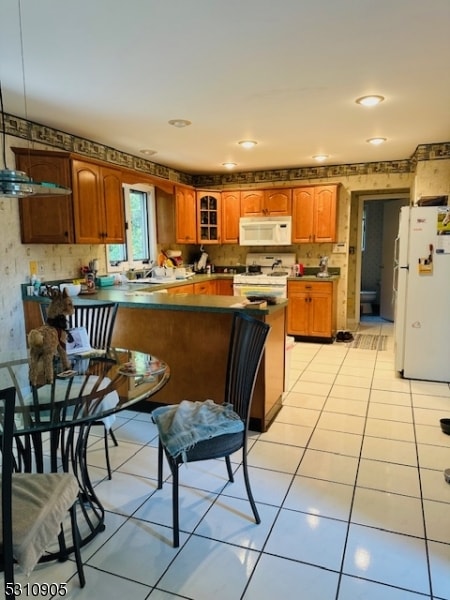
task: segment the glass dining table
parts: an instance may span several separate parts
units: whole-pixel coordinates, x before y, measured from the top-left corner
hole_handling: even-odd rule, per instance
[[[55,374],[53,382],[38,386],[30,386],[28,378],[28,357],[0,363],[0,388],[12,385],[16,388],[15,427],[14,437],[16,470],[22,472],[49,472],[64,471],[74,473],[79,483],[79,504],[77,514],[83,546],[105,529],[105,510],[90,479],[87,458],[89,433],[93,423],[102,420],[106,423],[113,415],[155,395],[170,379],[170,367],[158,357],[130,349],[120,348],[111,348],[106,352],[97,351],[71,356],[72,368],[69,372],[60,372],[55,358]],[[59,548],[55,543],[55,550],[50,549],[43,560],[53,560],[58,557]]]

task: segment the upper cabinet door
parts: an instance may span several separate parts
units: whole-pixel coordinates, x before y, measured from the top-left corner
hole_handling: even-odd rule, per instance
[[[196,238],[197,231],[196,224],[196,197],[194,189],[176,186],[176,239],[177,243],[185,244],[188,243],[196,243],[197,239]]]
[[[293,243],[310,243],[314,241],[314,187],[307,187],[303,188],[293,188],[293,208],[292,239]]]
[[[121,176],[120,170],[102,167],[101,170],[101,178],[104,206],[104,226],[105,240],[109,243],[123,243],[125,238],[125,221],[123,192]]]
[[[259,216],[264,214],[264,190],[241,190],[241,216]]]
[[[329,186],[320,186],[316,188],[315,197],[315,212],[314,216],[315,220],[314,228],[315,232],[315,242],[321,243],[328,242],[336,242],[336,225],[337,203],[337,185],[331,185]]]
[[[74,242],[72,194],[64,196],[57,195],[19,198],[19,206],[22,243],[65,244]],[[70,164],[68,154],[64,153],[49,153],[45,151],[29,151],[24,148],[13,148],[16,155],[16,169],[26,172],[36,182],[52,182],[71,189]]]
[[[269,216],[290,216],[292,213],[292,202],[291,189],[278,189],[276,190],[265,190],[264,195],[264,213]]]
[[[105,167],[92,163],[76,160],[72,161],[72,177],[74,200],[75,234],[77,242],[89,244],[102,243],[123,243],[125,238],[125,231],[122,186],[120,169]]]
[[[74,199],[74,213],[76,241],[79,243],[90,244],[94,244],[101,243],[105,237],[104,216],[104,206],[101,195],[101,182],[100,167],[95,164],[86,163],[75,159],[72,163],[72,179]]]
[[[239,224],[241,200],[241,191],[222,191],[222,196],[221,200],[222,206],[222,229],[221,243],[226,244],[239,244]]]
[[[221,241],[221,192],[197,191],[197,239],[199,243],[206,244],[219,244]]]
[[[256,190],[249,190],[241,191],[241,216],[287,216],[291,215],[291,189],[285,188],[286,189]]]
[[[314,186],[302,188],[294,188],[293,193],[293,243],[315,243],[336,242],[336,234],[337,196],[338,185],[330,185],[328,186]]]

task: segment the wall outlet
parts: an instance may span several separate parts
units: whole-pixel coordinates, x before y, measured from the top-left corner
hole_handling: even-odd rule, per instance
[[[345,242],[338,242],[333,245],[333,253],[341,253],[346,254],[347,252],[347,243]]]
[[[38,265],[37,261],[29,261],[29,272],[30,276],[39,274],[38,273]]]

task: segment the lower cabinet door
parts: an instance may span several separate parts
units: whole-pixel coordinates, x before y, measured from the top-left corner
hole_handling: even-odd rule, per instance
[[[288,315],[288,334],[303,336],[309,335],[308,331],[309,315],[309,294],[302,292],[296,292],[289,294]]]
[[[326,293],[323,294],[315,293],[309,304],[310,313],[309,318],[309,335],[317,337],[331,337],[332,333],[332,313],[331,298],[330,294]]]

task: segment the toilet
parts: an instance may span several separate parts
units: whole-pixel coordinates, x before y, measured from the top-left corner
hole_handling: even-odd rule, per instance
[[[377,292],[373,291],[362,290],[360,293],[360,312],[362,315],[367,314],[373,314],[373,309],[372,305],[376,302]]]

